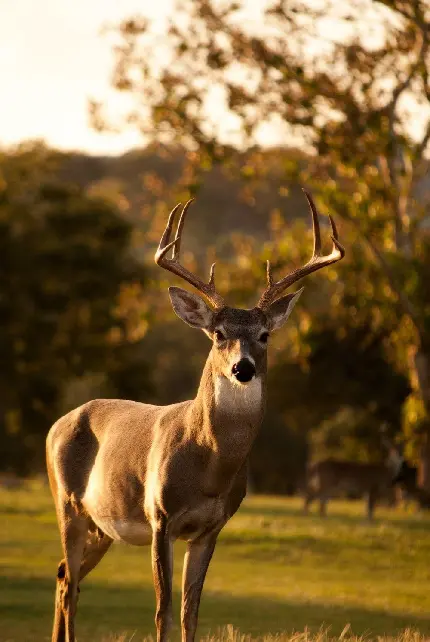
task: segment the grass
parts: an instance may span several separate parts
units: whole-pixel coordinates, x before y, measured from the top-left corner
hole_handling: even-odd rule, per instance
[[[430,517],[379,508],[374,524],[365,523],[363,503],[331,502],[327,519],[301,515],[301,500],[270,497],[252,497],[247,500],[222,533],[209,571],[201,605],[199,635],[208,641],[247,642],[264,635],[268,641],[327,642],[332,638],[352,641],[364,636],[368,640],[383,636],[409,642],[430,638]],[[56,568],[61,555],[56,522],[49,490],[42,484],[33,483],[20,490],[0,490],[0,642],[36,642],[50,640]],[[77,623],[79,642],[137,641],[154,634],[154,602],[149,549],[116,544],[82,586]],[[178,639],[181,560],[185,545],[178,543],[175,547],[174,603],[175,615],[174,639]]]

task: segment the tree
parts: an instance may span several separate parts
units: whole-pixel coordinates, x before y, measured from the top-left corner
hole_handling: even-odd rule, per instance
[[[113,392],[129,389],[130,367],[141,384],[143,393],[148,384],[145,364],[123,359],[139,337],[134,326],[134,339],[130,338],[128,320],[119,306],[121,292],[132,283],[140,289],[142,282],[142,270],[129,253],[131,227],[113,204],[58,179],[61,156],[39,145],[27,145],[0,156],[0,316],[1,320],[0,349],[2,365],[0,376],[0,466],[24,473],[41,464],[44,451],[44,438],[50,426],[58,416],[61,395],[71,379],[97,372],[104,372]]]
[[[430,265],[430,244],[426,218],[428,214],[427,153],[430,134],[430,8],[426,0],[350,0],[346,3],[269,0],[249,21],[250,5],[244,1],[219,3],[208,0],[184,0],[171,18],[161,41],[146,18],[129,19],[120,24],[113,87],[133,98],[128,119],[152,140],[180,142],[194,151],[194,159],[203,171],[218,161],[232,168],[233,149],[256,146],[272,131],[284,142],[296,135],[310,155],[306,165],[293,159],[284,164],[285,177],[318,188],[321,209],[336,212],[353,230],[366,249],[365,261],[349,252],[349,269],[354,272],[344,290],[354,281],[355,294],[345,301],[345,311],[357,312],[357,299],[362,303],[358,313],[370,319],[377,333],[386,325],[391,331],[384,341],[390,355],[407,373],[412,390],[404,410],[405,430],[421,460],[422,484],[430,490],[430,294],[427,275]],[[92,111],[95,121],[103,125],[101,107],[93,102]],[[265,169],[257,164],[246,169],[255,176]],[[163,57],[150,55],[155,49],[154,37]],[[373,296],[376,290],[379,306],[375,306]]]

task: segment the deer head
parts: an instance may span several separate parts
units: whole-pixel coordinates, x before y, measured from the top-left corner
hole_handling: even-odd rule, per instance
[[[312,257],[306,265],[295,270],[279,281],[274,282],[270,262],[267,263],[267,285],[256,307],[248,310],[228,307],[215,288],[215,263],[211,266],[209,282],[204,282],[181,265],[179,260],[182,232],[187,212],[192,200],[188,201],[181,212],[174,241],[171,237],[176,216],[182,204],[177,205],[171,212],[155,256],[155,262],[160,266],[179,276],[192,285],[207,299],[211,306],[200,296],[177,287],[170,287],[169,292],[173,308],[177,315],[190,326],[203,330],[213,340],[212,356],[215,369],[226,378],[239,385],[246,385],[255,377],[261,376],[266,370],[268,340],[271,333],[284,325],[304,288],[283,296],[285,290],[308,274],[340,260],[344,255],[344,249],[338,240],[336,226],[330,216],[333,246],[331,253],[325,256],[321,255],[321,236],[317,210],[310,194],[304,190],[312,214],[314,238],[314,249]],[[172,257],[166,258],[171,249]]]

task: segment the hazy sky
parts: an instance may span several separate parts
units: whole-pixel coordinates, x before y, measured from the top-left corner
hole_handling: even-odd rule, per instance
[[[137,133],[129,131],[119,135],[96,133],[89,128],[87,98],[106,100],[110,114],[114,115],[120,99],[110,88],[110,74],[113,67],[112,39],[100,32],[108,24],[115,25],[124,18],[142,12],[162,23],[174,4],[174,0],[0,0],[0,147],[31,138],[43,138],[51,145],[64,149],[80,149],[94,153],[118,153],[144,142]],[[420,132],[423,122],[430,114],[430,110],[415,106],[408,117],[411,133]],[[281,131],[277,128],[267,126],[260,131],[265,144],[278,144]],[[247,19],[251,19],[259,0],[248,0]],[[380,36],[379,27],[374,33]]]
[[[57,147],[68,149],[82,149],[95,153],[99,152],[116,153],[140,143],[137,134],[103,135],[92,132],[88,125],[87,98],[103,98],[109,94],[109,77],[113,59],[109,39],[99,33],[105,23],[116,23],[144,8],[147,15],[154,11],[162,20],[173,0],[0,0],[0,147],[29,138],[42,138]]]

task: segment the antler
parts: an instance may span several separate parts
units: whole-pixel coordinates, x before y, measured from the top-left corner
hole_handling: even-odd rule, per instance
[[[180,250],[182,233],[186,215],[189,207],[193,200],[191,198],[184,206],[182,210],[177,228],[175,239],[170,241],[172,230],[175,220],[176,215],[182,204],[180,203],[175,206],[171,212],[165,229],[161,238],[160,243],[154,258],[157,265],[164,268],[177,275],[192,285],[206,297],[215,308],[221,308],[225,306],[224,299],[216,292],[215,285],[215,263],[211,266],[209,283],[205,284],[201,279],[194,275],[179,263]],[[172,247],[173,248],[172,259],[167,259],[166,255]]]
[[[333,248],[330,254],[325,256],[321,255],[321,241],[320,228],[317,209],[309,192],[303,189],[311,210],[313,223],[314,243],[313,255],[309,262],[303,266],[295,270],[278,282],[274,283],[271,268],[270,261],[267,261],[267,286],[260,299],[257,307],[265,309],[278,298],[279,298],[283,291],[302,278],[313,272],[342,259],[346,253],[339,241],[336,226],[331,216],[329,215],[332,231]]]

